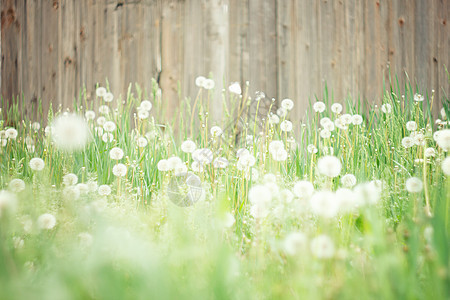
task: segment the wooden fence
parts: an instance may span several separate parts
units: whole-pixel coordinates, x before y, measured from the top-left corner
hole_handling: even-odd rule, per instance
[[[114,95],[124,94],[130,82],[135,82],[150,90],[151,78],[157,78],[172,114],[179,103],[177,91],[180,84],[182,96],[195,97],[197,91],[194,82],[196,76],[213,74],[219,94],[224,82],[237,81],[243,83],[249,80],[252,91],[260,90],[277,99],[288,97],[296,101],[295,116],[302,117],[309,98],[321,96],[326,82],[335,99],[341,101],[348,95],[379,101],[383,88],[383,81],[387,81],[389,73],[401,75],[406,71],[411,81],[428,90],[434,89],[438,100],[449,93],[449,85],[444,66],[450,66],[450,33],[448,21],[450,10],[450,1],[445,0],[185,0],[1,0],[1,96],[8,99],[23,92],[26,103],[31,103],[42,97],[45,109],[49,102],[70,104],[84,85],[92,93],[96,83],[104,84],[107,76]],[[213,114],[217,118],[222,114],[220,105],[216,105]],[[214,102],[222,102],[217,93]]]

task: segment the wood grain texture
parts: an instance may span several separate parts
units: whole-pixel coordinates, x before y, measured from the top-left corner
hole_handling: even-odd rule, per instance
[[[181,100],[186,97],[195,98],[198,90],[194,83],[197,75],[212,76],[216,82],[216,90],[211,97],[212,119],[219,122],[222,117],[222,90],[229,82],[238,81],[244,88],[246,80],[250,81],[251,97],[256,90],[264,91],[268,98],[292,98],[296,103],[292,118],[302,118],[310,99],[323,97],[325,81],[334,100],[342,103],[348,96],[380,102],[383,86],[389,79],[389,73],[398,75],[400,85],[405,85],[405,72],[414,86],[422,88],[418,92],[431,94],[434,89],[434,113],[438,112],[443,96],[450,94],[450,87],[444,66],[450,66],[450,32],[449,25],[450,5],[448,0],[326,0],[308,1],[286,0],[122,0],[25,0],[21,1],[1,0],[1,96],[8,101],[19,95],[24,99],[23,111],[35,116],[38,99],[43,99],[44,114],[50,104],[69,108],[84,86],[88,93],[86,102],[89,107],[96,104],[94,92],[96,84],[105,85],[107,79],[116,98],[124,97],[130,83],[136,82],[148,92],[144,96],[150,98],[151,79],[156,78],[160,84],[167,107],[167,117],[175,116]]]

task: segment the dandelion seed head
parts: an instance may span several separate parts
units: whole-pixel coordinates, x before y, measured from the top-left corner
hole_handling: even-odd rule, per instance
[[[196,150],[196,146],[195,142],[194,142],[190,140],[185,140],[181,145],[181,150],[186,153],[191,153],[195,151]]]
[[[450,129],[446,129],[438,131],[437,130],[436,139],[435,137],[436,142],[440,148],[441,148],[446,152],[450,150]]]
[[[413,131],[417,130],[417,123],[414,121],[408,121],[406,124],[406,129],[409,131]]]
[[[342,112],[343,108],[341,104],[339,103],[335,103],[331,105],[331,108],[330,108],[333,113],[338,114]]]
[[[85,119],[77,115],[73,114],[59,115],[52,123],[52,131],[51,135],[55,145],[58,149],[69,152],[81,150],[85,148],[90,138],[90,131],[89,126]]]
[[[407,179],[405,185],[407,191],[411,193],[418,193],[422,191],[423,187],[423,183],[419,178],[415,177],[410,177],[412,178]]]
[[[203,87],[204,83],[206,79],[204,76],[199,76],[195,79],[195,83],[197,87]]]
[[[210,90],[214,88],[215,87],[215,83],[214,80],[210,79],[205,79],[205,81],[203,83],[203,88],[207,90]]]
[[[14,179],[13,179],[9,182],[8,187],[9,190],[15,193],[19,193],[25,190],[26,185],[24,181],[22,179],[16,178]]]
[[[78,176],[76,174],[70,173],[63,176],[63,184],[66,186],[72,186],[78,183]]]
[[[96,90],[96,96],[99,97],[103,98],[106,94],[107,92],[106,88],[102,87],[98,87]]]
[[[415,96],[413,97],[414,101],[419,102],[425,101],[424,100],[424,96],[420,94],[417,93],[413,95]]]
[[[120,177],[124,177],[127,173],[127,168],[125,164],[119,163],[114,166],[112,171],[115,176]]]
[[[390,114],[392,110],[392,106],[388,103],[384,103],[386,104],[382,104],[381,109],[382,112],[386,114]]]
[[[290,99],[288,98],[281,100],[281,108],[282,106],[285,110],[289,111],[292,110],[294,106],[294,102]]]
[[[143,100],[140,105],[139,107],[141,111],[142,110],[149,112],[150,110],[151,112],[152,107],[152,103],[148,100]]]
[[[54,228],[56,224],[56,219],[52,214],[46,213],[41,215],[40,215],[37,221],[37,222],[39,229],[50,230]]]
[[[222,129],[218,126],[213,126],[212,128],[211,126],[210,132],[213,137],[219,137],[223,133]]]
[[[308,244],[308,240],[305,234],[301,232],[292,232],[286,236],[283,242],[283,248],[284,250],[287,254],[292,256],[297,255],[303,252],[307,249]]]
[[[112,121],[106,121],[103,126],[103,129],[108,132],[112,132],[116,130],[116,124]]]
[[[363,121],[363,120],[362,116],[358,114],[356,114],[352,116],[351,121],[353,124],[354,125],[361,125]]]
[[[352,174],[346,174],[341,178],[341,182],[343,186],[347,188],[351,188],[355,186],[357,182],[357,181],[356,177]]]
[[[321,113],[325,111],[326,107],[325,103],[320,101],[313,103],[313,110],[316,112]]]
[[[314,191],[314,187],[312,183],[308,181],[304,180],[302,180],[296,182],[293,187],[293,192],[295,195],[296,196],[301,199],[308,199],[313,195]]]
[[[8,139],[14,140],[16,139],[18,135],[18,131],[14,128],[10,127],[12,128],[9,128],[5,130],[5,134]]]
[[[442,162],[441,166],[442,170],[445,175],[450,176],[450,156],[448,157],[446,157]]]
[[[111,187],[108,185],[101,185],[99,186],[97,191],[100,196],[107,196],[111,194]]]
[[[9,212],[15,211],[17,203],[17,199],[16,195],[8,191],[4,190],[0,190],[0,219],[4,213],[8,211]]]
[[[112,160],[119,160],[123,158],[124,154],[123,150],[122,149],[118,147],[115,147],[111,149],[109,153]]]
[[[103,99],[105,102],[109,102],[108,103],[113,101],[114,97],[114,96],[111,92],[107,92],[103,97]]]
[[[310,249],[312,254],[316,257],[320,259],[327,259],[333,257],[335,253],[335,249],[334,244],[332,240],[329,236],[325,235],[320,235],[311,240]]]
[[[29,163],[30,168],[34,171],[42,171],[44,169],[45,165],[44,161],[40,158],[37,157],[33,158],[32,158]]]
[[[340,161],[337,157],[329,155],[322,157],[318,160],[318,170],[321,174],[331,178],[335,177],[339,175],[342,167],[342,165]]]

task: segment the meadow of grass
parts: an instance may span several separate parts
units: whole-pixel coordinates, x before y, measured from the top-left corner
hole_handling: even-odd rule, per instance
[[[241,87],[235,83],[222,92],[224,117],[220,121],[210,120],[208,112],[215,83],[198,77],[199,90],[195,98],[183,100],[173,120],[166,120],[164,99],[155,81],[151,91],[142,91],[138,85],[129,88],[127,96],[114,98],[107,88],[97,88],[94,101],[88,101],[86,92],[82,92],[70,111],[51,107],[44,119],[41,107],[36,108],[38,123],[22,115],[19,101],[14,101],[2,115],[0,122],[0,299],[341,299],[450,299],[450,159],[447,154],[450,146],[448,98],[434,100],[434,93],[422,95],[417,87],[392,83],[378,105],[347,98],[341,106],[330,99],[326,89],[323,98],[312,101],[303,121],[289,118],[293,102],[284,100],[275,105],[261,94],[249,95],[248,86]],[[438,117],[432,114],[433,106],[443,107]]]

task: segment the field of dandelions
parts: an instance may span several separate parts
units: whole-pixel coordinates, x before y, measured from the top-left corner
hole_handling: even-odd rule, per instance
[[[214,80],[200,76],[195,80],[199,93],[182,101],[173,120],[164,119],[167,107],[155,80],[151,91],[142,91],[138,85],[130,87],[126,96],[114,96],[107,87],[98,87],[90,100],[85,90],[70,110],[51,106],[44,118],[41,106],[31,109],[38,114],[29,120],[21,114],[20,99],[16,99],[0,121],[0,299],[361,299],[450,299],[450,155],[449,107],[447,98],[435,99],[434,92],[421,94],[418,87],[391,85],[377,105],[352,99],[341,99],[340,104],[329,98],[327,88],[322,99],[312,100],[302,122],[289,117],[295,102],[289,99],[271,100],[261,92],[249,95],[249,86],[232,83],[222,92],[224,116],[220,122],[210,121],[208,111],[214,92]],[[432,114],[432,106],[443,107],[438,117]]]

